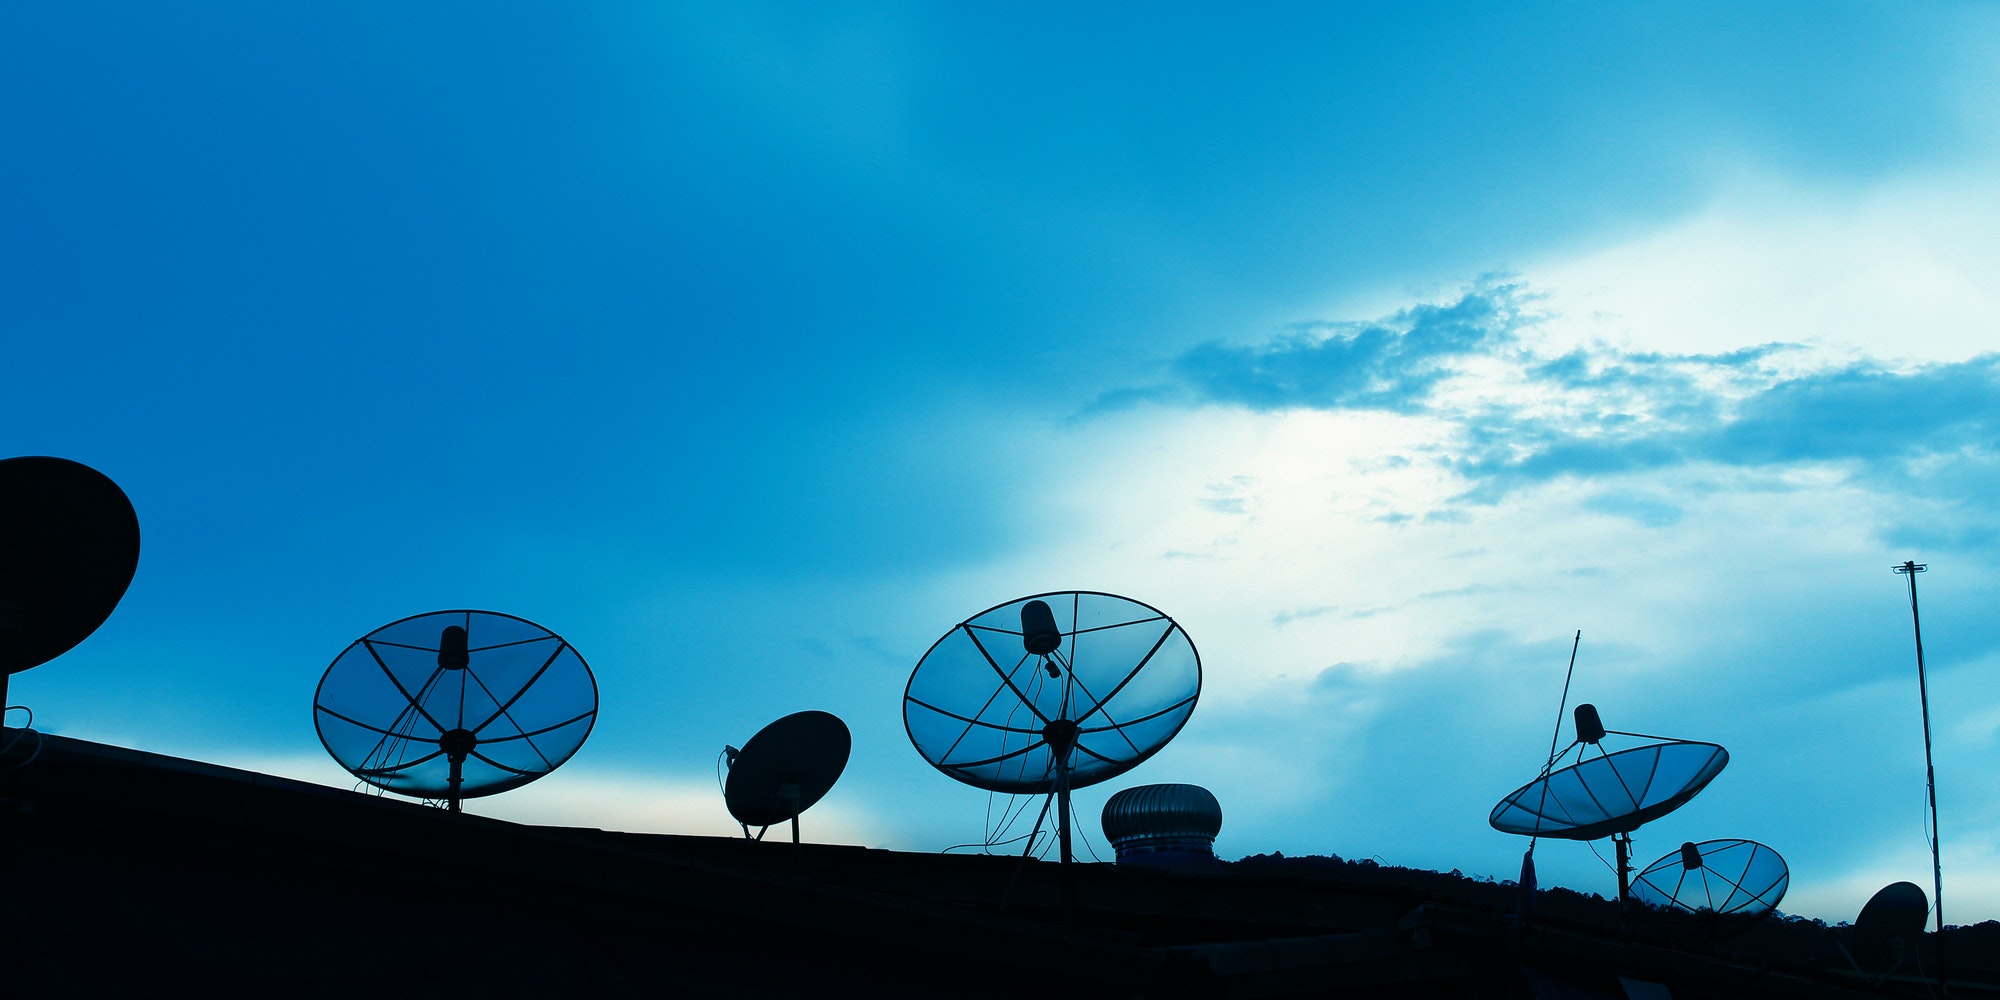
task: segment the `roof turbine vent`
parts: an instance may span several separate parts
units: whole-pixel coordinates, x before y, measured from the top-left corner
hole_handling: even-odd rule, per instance
[[[1103,833],[1115,848],[1117,863],[1195,871],[1214,871],[1218,865],[1212,846],[1222,824],[1222,811],[1216,797],[1204,787],[1190,784],[1153,784],[1124,789],[1109,798],[1102,812]]]

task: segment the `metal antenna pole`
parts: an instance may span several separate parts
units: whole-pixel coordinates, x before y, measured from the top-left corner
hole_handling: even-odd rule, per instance
[[[1930,722],[1928,707],[1927,683],[1921,638],[1916,575],[1927,570],[1927,565],[1907,561],[1892,569],[1897,575],[1906,575],[1908,582],[1920,689],[1926,762],[1926,781],[1931,824],[1931,849],[1933,854],[1937,965],[1937,975],[1941,996],[1949,994],[1945,971],[1945,928],[1942,905],[1941,861]]]
[[[1576,631],[1558,711],[1552,733],[1551,744],[1547,760],[1541,774],[1545,778],[1552,770],[1556,755],[1556,749],[1563,720],[1567,706],[1567,696],[1571,685],[1581,634],[1580,629]],[[1537,808],[1537,820],[1535,832],[1531,837],[1527,855],[1531,857],[1538,838],[1541,825],[1542,809],[1546,805],[1547,785],[1544,783],[1541,800]]]
[[[1542,785],[1542,794],[1536,810],[1536,825],[1523,856],[1521,874],[1518,884],[1521,891],[1516,913],[1524,919],[1531,911],[1537,883],[1533,858],[1544,816],[1548,787],[1545,780]],[[1548,757],[1540,773],[1541,778],[1546,779],[1553,767],[1556,751],[1580,642],[1580,628],[1575,634],[1561,698],[1553,729]]]

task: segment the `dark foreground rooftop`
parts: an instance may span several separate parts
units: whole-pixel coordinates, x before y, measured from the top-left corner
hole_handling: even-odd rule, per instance
[[[1527,922],[1512,915],[1513,888],[1322,859],[1252,858],[1207,875],[1096,864],[1075,865],[1072,912],[1058,865],[1017,859],[527,826],[222,767],[57,737],[43,737],[38,757],[0,775],[0,996],[9,997],[757,997],[799,996],[960,997],[1545,997],[1926,996],[1925,986],[1906,977],[1871,983],[1832,961],[1833,949],[1801,944],[1729,950],[1682,928],[1623,927],[1613,911],[1546,893]],[[1953,982],[1954,995],[2000,995],[1984,982]]]

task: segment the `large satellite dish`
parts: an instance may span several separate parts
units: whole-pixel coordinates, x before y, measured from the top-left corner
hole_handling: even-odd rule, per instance
[[[1631,888],[1633,900],[1664,912],[1717,918],[1759,918],[1773,912],[1789,887],[1789,869],[1781,856],[1768,846],[1749,840],[1723,839],[1683,844],[1680,849],[1655,861],[1636,876]]]
[[[1200,692],[1200,658],[1185,631],[1165,613],[1135,600],[1099,592],[1054,592],[1011,601],[968,618],[939,638],[916,666],[905,691],[904,718],[911,743],[931,765],[954,779],[992,792],[1052,795],[1055,801],[1062,861],[1070,861],[1069,791],[1117,776],[1140,764],[1175,737],[1190,716]]]
[[[584,659],[561,637],[526,619],[490,611],[450,610],[412,616],[378,628],[352,643],[330,664],[315,693],[315,725],[328,752],[355,777],[379,788],[418,798],[445,801],[455,813],[463,799],[498,793],[533,781],[566,762],[589,736],[598,707],[596,683]]]
[[[1728,764],[1728,752],[1717,744],[1605,730],[1595,707],[1587,704],[1575,708],[1576,741],[1550,759],[1541,776],[1502,799],[1490,813],[1489,824],[1504,833],[1587,841],[1611,836],[1617,849],[1621,900],[1629,899],[1630,834],[1640,826],[1680,807],[1701,791]],[[1608,734],[1653,742],[1613,752],[1602,746]],[[1575,761],[1557,768],[1574,751]]]
[[[755,839],[761,840],[767,827],[790,820],[793,843],[799,842],[798,815],[819,801],[834,785],[842,773],[851,751],[851,734],[841,719],[824,711],[805,711],[783,717],[760,730],[740,749],[725,747],[730,767],[724,790],[725,802],[732,816],[743,826],[747,838],[750,825],[761,828]]]
[[[54,457],[19,457],[0,460],[0,705],[4,705],[8,676],[54,659],[84,640],[108,618],[128,587],[136,569],[140,544],[138,519],[128,498],[109,478],[81,463]]]

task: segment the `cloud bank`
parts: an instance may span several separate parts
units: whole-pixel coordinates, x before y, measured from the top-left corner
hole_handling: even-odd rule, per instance
[[[1492,505],[1519,491],[1562,479],[1601,483],[1624,474],[1683,468],[1752,475],[1762,488],[1785,488],[1784,474],[1809,466],[1830,469],[1843,479],[1881,484],[1919,476],[1939,498],[1968,503],[2000,481],[2000,354],[1898,367],[1871,358],[1830,362],[1803,345],[1774,342],[1716,354],[1626,350],[1600,341],[1556,349],[1543,327],[1551,315],[1543,300],[1519,281],[1489,276],[1447,301],[1414,305],[1368,322],[1305,322],[1255,344],[1202,343],[1171,359],[1167,382],[1109,392],[1092,406],[1097,411],[1152,405],[1279,411],[1371,412],[1430,422],[1435,430],[1416,458],[1451,474],[1462,489],[1432,517],[1449,517],[1462,505]],[[1606,496],[1597,508],[1652,524],[1674,523],[1675,508]]]

